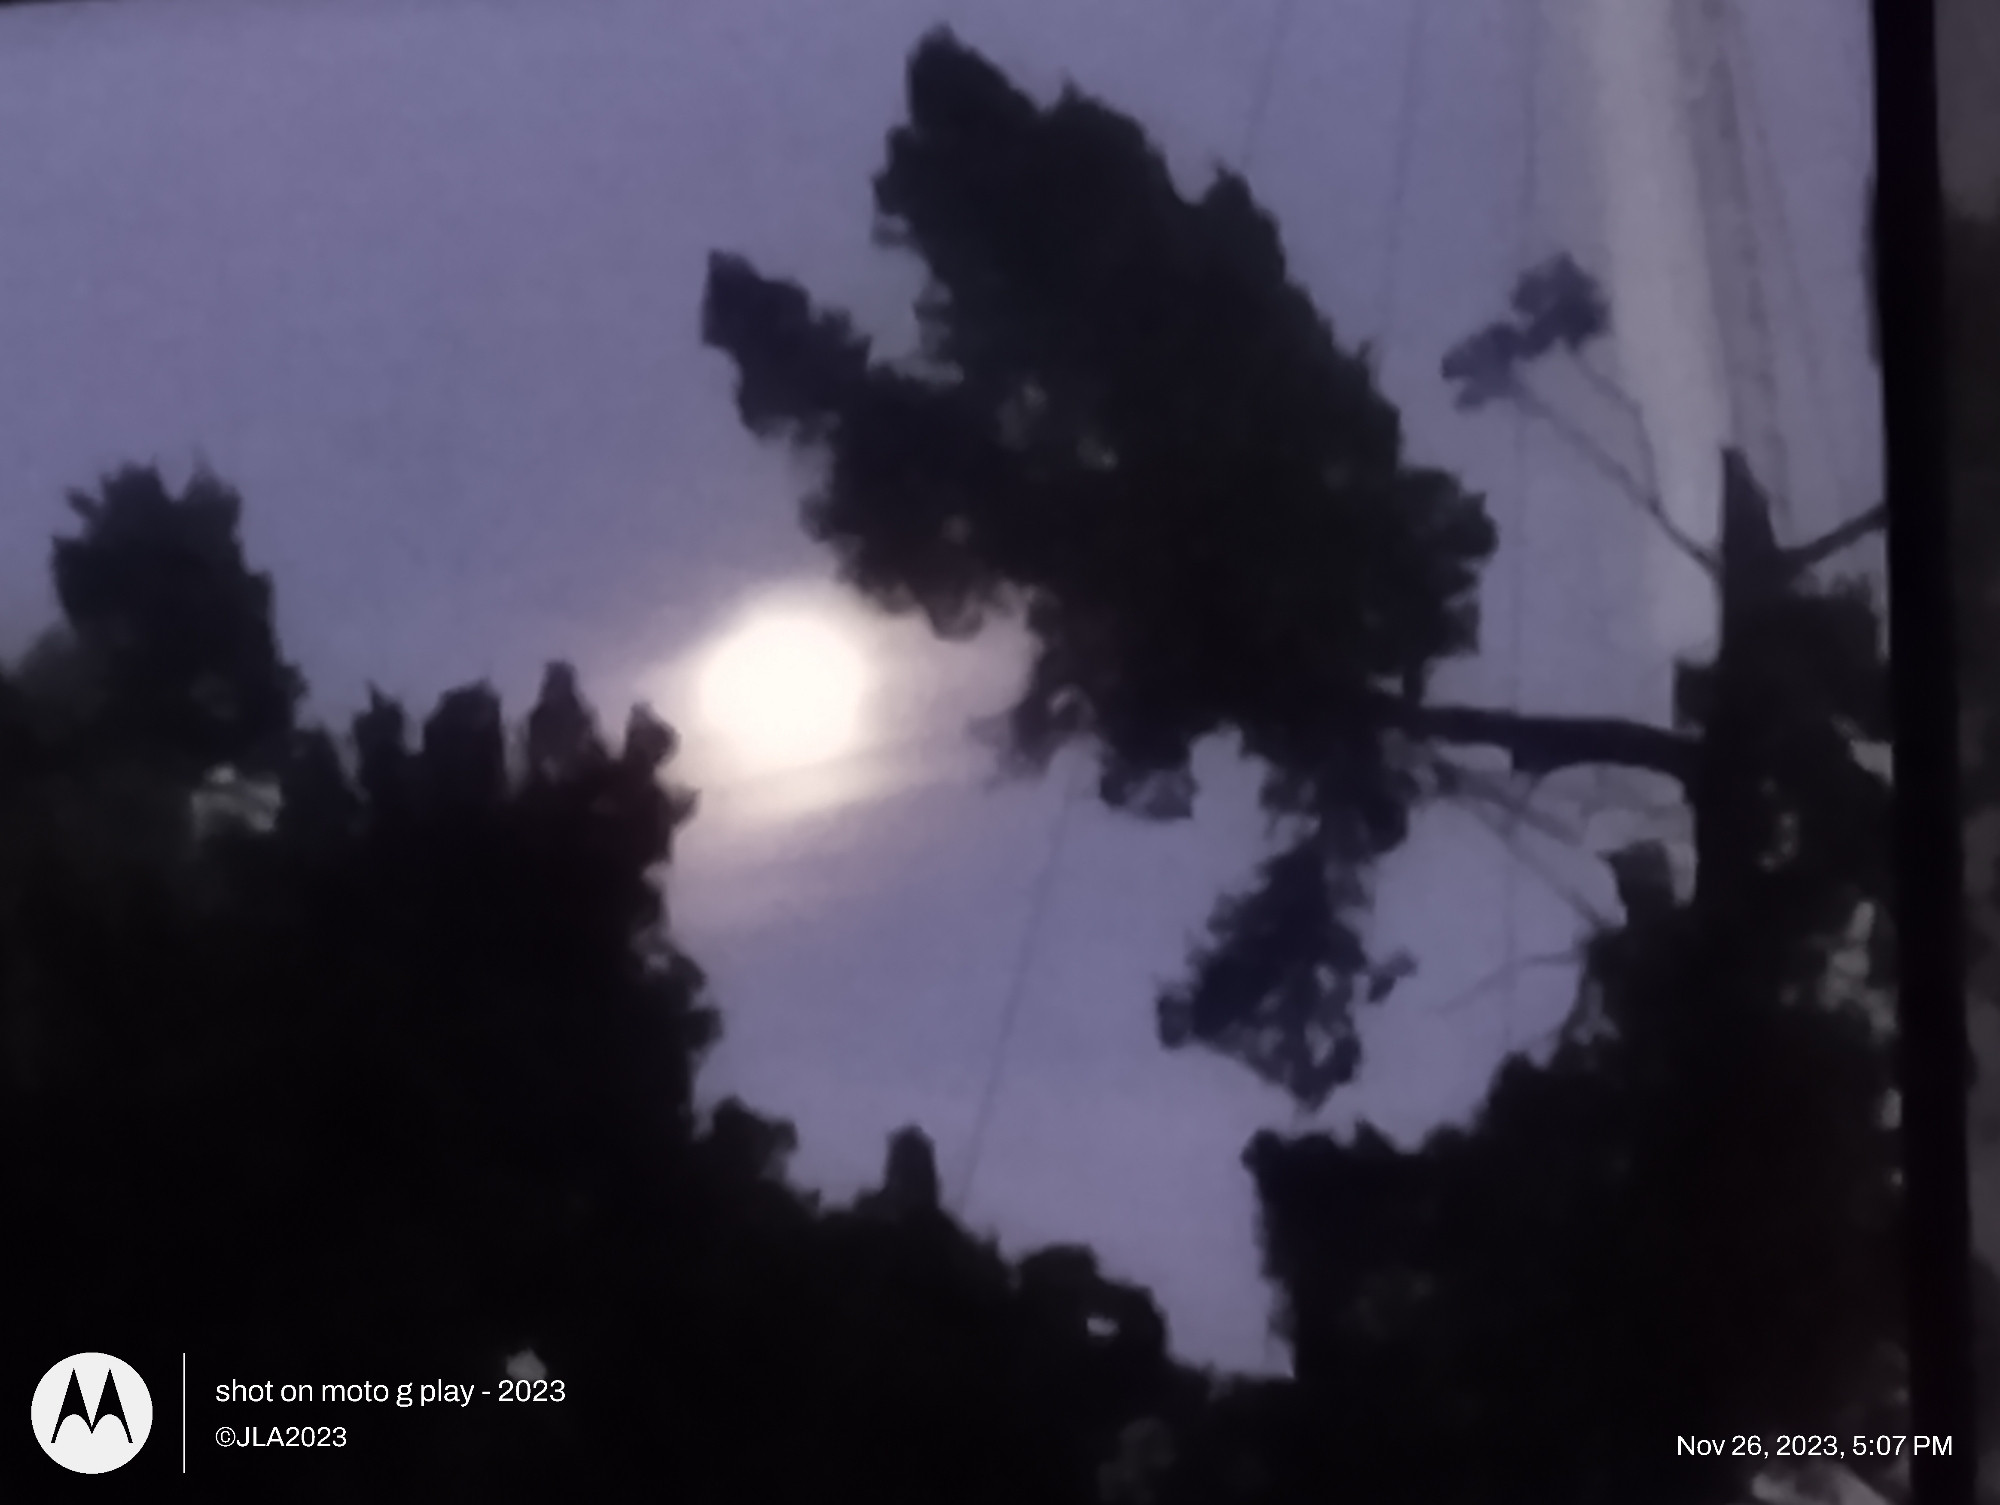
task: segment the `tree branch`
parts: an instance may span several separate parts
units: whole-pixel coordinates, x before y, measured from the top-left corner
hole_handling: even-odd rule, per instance
[[[1541,776],[1575,766],[1604,765],[1643,769],[1664,774],[1686,784],[1693,776],[1698,745],[1687,737],[1660,727],[1611,717],[1573,717],[1538,715],[1509,710],[1419,704],[1382,692],[1372,697],[1368,710],[1381,723],[1417,740],[1445,744],[1490,746],[1507,752],[1515,772]]]
[[[1570,350],[1569,354],[1572,364],[1593,388],[1632,418],[1650,450],[1650,436],[1645,434],[1643,411],[1635,400],[1622,386],[1599,370],[1591,360],[1587,359],[1581,350]]]
[[[1663,532],[1676,547],[1713,576],[1718,568],[1715,556],[1679,528],[1666,511],[1660,499],[1636,475],[1591,438],[1562,417],[1521,379],[1514,382],[1515,399],[1529,412],[1550,426],[1580,454],[1617,485]]]
[[[1468,766],[1432,747],[1425,750],[1442,792],[1464,804],[1477,799],[1502,810],[1514,826],[1530,829],[1550,840],[1569,845],[1576,845],[1580,839],[1577,832],[1565,827],[1553,817],[1532,807],[1535,793],[1541,786],[1541,778],[1531,779],[1526,790],[1508,787],[1507,776]]]
[[[1589,384],[1627,416],[1644,455],[1644,469],[1638,478],[1646,498],[1655,498],[1659,495],[1658,461],[1653,439],[1642,408],[1624,387],[1603,373],[1579,350],[1571,350],[1569,354],[1573,366],[1582,373]]]
[[[1786,551],[1784,556],[1787,569],[1793,575],[1803,572],[1873,533],[1884,529],[1887,519],[1886,503],[1878,505],[1838,526],[1814,540]]]
[[[1477,982],[1433,1007],[1432,1011],[1438,1014],[1453,1012],[1474,1001],[1492,989],[1512,982],[1523,972],[1536,967],[1582,963],[1583,956],[1582,947],[1572,946],[1561,950],[1524,957],[1495,969]]]
[[[1538,878],[1549,892],[1567,904],[1586,924],[1598,929],[1608,928],[1610,920],[1548,865],[1536,859],[1520,841],[1517,832],[1510,827],[1497,823],[1489,813],[1476,807],[1467,807],[1471,813],[1513,857]]]

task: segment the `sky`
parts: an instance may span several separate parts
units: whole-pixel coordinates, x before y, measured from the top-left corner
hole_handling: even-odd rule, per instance
[[[1669,77],[1647,71],[1646,0],[1450,0],[852,0],[837,7],[779,0],[186,0],[0,12],[0,646],[16,647],[52,616],[44,566],[65,491],[131,459],[183,476],[198,456],[245,492],[247,548],[277,579],[282,635],[313,684],[315,713],[345,719],[372,681],[422,707],[447,686],[486,677],[523,710],[547,659],[574,660],[610,723],[640,694],[691,729],[686,768],[704,803],[668,882],[677,933],[709,970],[728,1033],[703,1082],[799,1124],[798,1178],[843,1196],[876,1177],[889,1131],[915,1121],[937,1141],[950,1195],[1011,1249],[1080,1240],[1160,1296],[1186,1356],[1242,1369],[1274,1363],[1241,1146],[1258,1127],[1296,1125],[1291,1108],[1230,1063],[1158,1047],[1150,1007],[1214,902],[1261,854],[1252,772],[1211,748],[1196,820],[1146,828],[1080,798],[1075,766],[1001,786],[966,725],[1007,703],[1023,661],[1007,634],[949,649],[847,601],[795,521],[806,473],[741,432],[727,363],[697,339],[705,257],[730,248],[848,308],[891,344],[908,338],[916,272],[869,242],[869,190],[913,42],[942,20],[1045,98],[1067,77],[1145,123],[1190,191],[1228,162],[1277,214],[1294,270],[1346,339],[1374,341],[1417,454],[1486,490],[1503,538],[1486,584],[1485,654],[1450,671],[1441,694],[1544,710],[1662,716],[1671,648],[1702,621],[1674,597],[1644,523],[1556,439],[1500,414],[1455,414],[1435,370],[1448,346],[1499,313],[1522,266],[1564,248],[1609,278],[1622,336],[1606,367],[1641,397],[1665,489],[1697,512],[1717,420],[1711,334],[1687,265],[1689,199],[1662,192],[1676,161]],[[1367,1067],[1320,1124],[1372,1121],[1402,1138],[1469,1111],[1505,1051],[1536,1048],[1568,1001],[1561,965],[1495,969],[1571,947],[1581,906],[1609,903],[1601,869],[1530,835],[1526,866],[1477,818],[1441,811],[1381,880],[1380,928],[1418,953],[1422,970],[1366,1028]],[[1877,464],[1855,248],[1868,133],[1859,5],[1758,0],[1751,40],[1787,235],[1794,484],[1820,516],[1866,504]],[[736,620],[779,603],[842,624],[875,681],[862,748],[808,773],[747,773],[695,725],[696,669]],[[1574,784],[1551,807],[1598,845],[1630,830],[1635,791]],[[1637,438],[1576,379],[1549,391],[1630,455]]]
[[[1570,12],[1585,64],[1578,72],[1599,139],[1606,271],[1613,287],[1622,381],[1643,407],[1654,439],[1659,489],[1669,512],[1693,538],[1713,537],[1720,497],[1714,450],[1726,441],[1743,447],[1777,502],[1780,536],[1811,538],[1871,504],[1881,466],[1876,373],[1861,352],[1860,223],[1850,209],[1844,234],[1836,205],[1851,203],[1872,156],[1868,107],[1871,85],[1865,6],[1851,3],[1798,6],[1679,0],[1548,0],[1552,13]],[[1653,623],[1660,642],[1693,649],[1713,633],[1713,595],[1698,567],[1655,535],[1648,564]],[[1727,175],[1701,160],[1696,135],[1706,131],[1722,144],[1738,138],[1747,217],[1737,234]],[[1735,117],[1710,103],[1702,60],[1733,41],[1724,63],[1734,74]],[[1727,311],[1759,306],[1770,326],[1769,343],[1749,337],[1733,362]],[[1744,360],[1762,343],[1774,391],[1760,394]],[[1752,283],[1756,304],[1737,302],[1732,288]],[[1765,443],[1764,412],[1782,445]],[[1809,20],[1815,45],[1801,45],[1801,25]]]

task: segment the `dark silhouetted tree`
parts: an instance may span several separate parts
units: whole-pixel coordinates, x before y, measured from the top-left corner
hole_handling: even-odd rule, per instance
[[[377,1408],[352,1423],[354,1447],[313,1458],[235,1457],[233,1478],[296,1499],[345,1499],[377,1480],[443,1498],[758,1501],[827,1495],[888,1501],[1093,1501],[1100,1467],[1139,1418],[1190,1428],[1206,1388],[1169,1359],[1158,1309],[1076,1251],[1013,1264],[942,1212],[929,1141],[912,1129],[891,1140],[883,1187],[830,1211],[786,1181],[793,1131],[733,1101],[698,1112],[695,1071],[718,1026],[696,966],[672,943],[660,879],[693,800],[663,781],[675,734],[640,708],[615,746],[602,735],[569,667],[552,665],[517,737],[486,686],[454,689],[417,725],[378,691],[343,739],[286,722],[299,688],[269,633],[270,589],[247,568],[219,482],[177,497],[128,475],[116,492],[139,511],[88,510],[85,532],[58,549],[72,618],[0,684],[0,720],[15,751],[0,778],[0,961],[9,1030],[4,1204],[31,1302],[8,1332],[23,1353],[72,1352],[79,1312],[138,1353],[192,1350],[200,1374],[498,1381],[502,1358],[531,1344],[567,1399],[448,1418]],[[225,759],[271,784],[272,819],[198,824],[187,812]],[[229,680],[231,698],[180,696],[207,676]],[[210,712],[227,705],[268,707],[260,720]]]
[[[226,764],[254,770],[273,762],[285,745],[304,686],[277,650],[269,577],[244,569],[236,538],[242,499],[212,474],[199,470],[179,498],[171,495],[156,470],[128,467],[107,476],[95,494],[72,492],[69,503],[86,524],[82,535],[55,544],[53,581],[69,629],[101,679],[108,717],[95,728],[102,735],[205,770]]]
[[[918,305],[922,349],[909,359],[881,358],[848,319],[730,255],[711,260],[703,330],[737,364],[743,421],[823,459],[823,481],[805,503],[805,521],[858,589],[889,610],[920,611],[945,636],[969,634],[996,611],[1020,615],[1037,648],[1025,693],[1010,717],[1009,753],[1037,768],[1066,740],[1090,738],[1102,758],[1104,797],[1145,814],[1185,814],[1194,791],[1188,753],[1200,738],[1229,733],[1268,771],[1264,800],[1291,837],[1253,892],[1220,914],[1216,943],[1187,989],[1162,1002],[1167,1033],[1227,1049],[1311,1102],[1352,1074],[1352,1004],[1387,987],[1357,928],[1373,863],[1405,840],[1412,810],[1437,791],[1441,748],[1486,745],[1531,777],[1590,763],[1692,779],[1698,750],[1687,733],[1614,718],[1542,716],[1433,702],[1425,689],[1437,665],[1477,647],[1476,582],[1495,538],[1479,497],[1405,457],[1398,414],[1287,273],[1275,225],[1231,173],[1189,202],[1136,125],[1073,90],[1041,109],[975,54],[940,33],[918,49],[909,67],[909,123],[895,130],[874,189],[880,238],[921,257],[930,278]],[[1290,928],[1287,964],[1265,955],[1270,927]]]
[[[1744,1465],[1675,1466],[1675,1432],[1861,1427],[1900,1403],[1891,1073],[1874,1016],[1890,967],[1886,872],[1888,787],[1863,754],[1888,738],[1880,624],[1867,588],[1817,571],[1883,521],[1878,510],[1796,547],[1775,538],[1768,501],[1738,456],[1724,455],[1719,649],[1679,668],[1673,726],[1438,704],[1428,689],[1438,666],[1477,647],[1476,584],[1496,540],[1479,498],[1405,455],[1397,412],[1288,273],[1276,227],[1233,173],[1188,199],[1137,124],[1072,89],[1043,107],[947,33],[933,33],[910,59],[907,106],[873,186],[878,238],[922,262],[918,350],[886,357],[847,318],[729,254],[710,260],[703,335],[734,362],[742,421],[820,462],[803,520],[860,594],[956,638],[1006,614],[1026,624],[1035,652],[1006,750],[1033,769],[1069,740],[1095,747],[1108,803],[1154,817],[1187,813],[1194,743],[1227,734],[1261,767],[1281,843],[1248,892],[1224,902],[1186,981],[1160,1000],[1162,1035],[1224,1051],[1314,1106],[1357,1070],[1356,1006],[1386,997],[1410,963],[1374,954],[1362,932],[1374,868],[1405,841],[1415,811],[1459,786],[1462,749],[1485,747],[1529,780],[1583,764],[1643,771],[1678,783],[1693,816],[1697,881],[1684,901],[1637,852],[1619,854],[1624,920],[1587,939],[1582,995],[1549,1067],[1509,1066],[1474,1126],[1405,1153],[1376,1140],[1259,1139],[1250,1156],[1300,1379],[1263,1410],[1267,1498],[1723,1500],[1747,1485]],[[1574,267],[1558,263],[1525,280],[1501,351],[1474,354],[1506,368],[1596,336],[1605,320]],[[1190,1452],[1192,1475],[1220,1480],[1233,1447],[1207,1439]]]

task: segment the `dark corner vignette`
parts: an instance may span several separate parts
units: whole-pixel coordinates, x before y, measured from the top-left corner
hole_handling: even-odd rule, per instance
[[[1946,441],[1941,164],[1939,144],[1936,27],[1932,4],[1873,0],[1879,177],[1875,229],[1882,375],[1895,728],[1899,967],[1913,1429],[1970,1438],[1975,1418],[1970,1332],[1967,1080],[1957,653],[1944,451]],[[1919,1505],[1973,1500],[1978,1466],[1974,1449],[1912,1459],[1912,1487]]]

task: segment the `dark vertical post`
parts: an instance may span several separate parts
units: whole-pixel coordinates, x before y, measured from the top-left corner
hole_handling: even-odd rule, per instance
[[[1943,330],[1943,220],[1934,8],[1924,0],[1873,0],[1878,156],[1876,266],[1889,516],[1890,617],[1896,721],[1897,907],[1912,1410],[1911,1431],[1951,1437],[1951,1454],[1913,1456],[1912,1479],[1917,1505],[1956,1505],[1973,1500],[1977,1466],[1970,1324],[1968,1147],[1966,1138],[1967,1046],[1964,1007],[1963,882],[1955,631],[1947,470]]]

